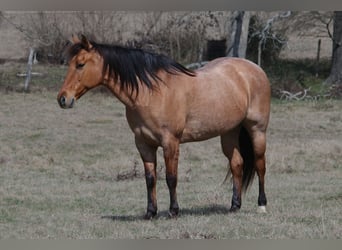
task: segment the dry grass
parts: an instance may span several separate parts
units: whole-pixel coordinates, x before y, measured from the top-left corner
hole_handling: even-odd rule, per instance
[[[231,196],[231,187],[222,183],[226,173],[227,162],[221,152],[218,138],[204,142],[181,145],[178,192],[181,214],[178,219],[167,219],[169,201],[167,188],[164,178],[164,163],[159,156],[159,170],[158,195],[159,217],[151,221],[142,220],[146,204],[146,193],[141,163],[134,143],[133,136],[126,123],[123,106],[111,96],[91,93],[82,98],[73,110],[63,110],[59,108],[55,99],[56,92],[43,91],[29,94],[11,92],[0,94],[0,238],[7,238],[211,238],[342,238],[342,232],[342,122],[342,101],[330,101],[287,103],[273,102],[267,156],[268,171],[266,184],[270,211],[264,215],[257,214],[257,186],[256,182],[244,197],[241,212],[234,214],[227,214]]]

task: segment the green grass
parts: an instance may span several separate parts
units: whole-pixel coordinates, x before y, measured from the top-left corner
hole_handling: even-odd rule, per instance
[[[38,64],[32,66],[32,72],[37,72],[43,75],[37,76],[32,75],[29,87],[30,91],[37,92],[44,90],[55,90],[63,81],[67,70],[67,66],[63,65],[42,64]],[[24,88],[25,77],[18,77],[16,73],[26,73],[27,67],[25,63],[15,62],[8,62],[1,65],[0,76],[0,90],[6,92],[11,91],[22,92]]]

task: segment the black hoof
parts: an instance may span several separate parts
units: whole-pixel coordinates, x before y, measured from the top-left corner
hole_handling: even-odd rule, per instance
[[[234,213],[239,211],[240,209],[240,207],[234,206],[232,206],[229,210],[230,213]]]
[[[144,215],[144,219],[146,220],[150,220],[156,216],[157,214],[157,212],[147,211],[148,212]]]
[[[177,218],[179,213],[179,208],[172,208],[174,209],[170,209],[169,212],[169,217],[172,218]]]

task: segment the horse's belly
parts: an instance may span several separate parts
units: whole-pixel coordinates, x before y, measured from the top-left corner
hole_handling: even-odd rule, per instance
[[[187,122],[182,134],[181,141],[182,143],[186,142],[206,140],[224,134],[230,130],[236,127],[241,121],[241,119],[228,119],[212,120],[194,120]]]
[[[214,137],[219,136],[219,133],[216,132],[216,133],[212,131],[213,132],[203,132],[199,131],[193,132],[192,131],[190,132],[186,130],[184,130],[183,134],[180,141],[181,141],[181,143],[191,142],[196,141],[201,141],[209,139]]]

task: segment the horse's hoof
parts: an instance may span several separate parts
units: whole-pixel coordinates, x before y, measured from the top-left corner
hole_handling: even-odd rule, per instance
[[[150,220],[153,219],[156,215],[158,213],[149,211],[144,215],[144,219],[146,220]]]
[[[257,212],[260,213],[267,213],[266,208],[266,206],[258,206]]]
[[[176,209],[170,209],[168,213],[169,217],[172,218],[177,218],[179,213],[179,209],[178,208]]]
[[[170,219],[174,219],[178,218],[178,214],[176,214],[169,212],[168,215]]]
[[[234,213],[239,211],[240,209],[240,207],[234,206],[232,206],[229,210],[230,213]]]

